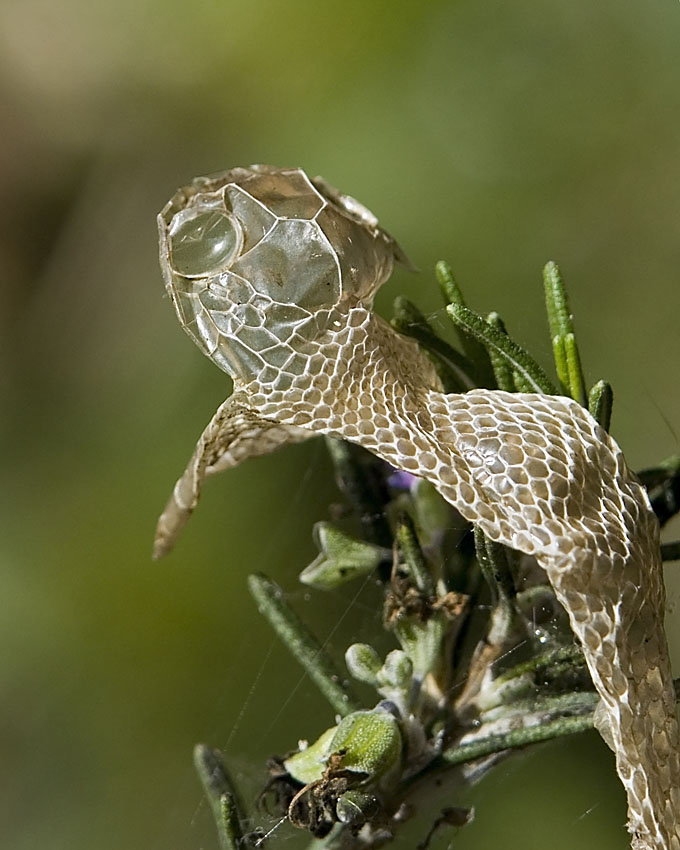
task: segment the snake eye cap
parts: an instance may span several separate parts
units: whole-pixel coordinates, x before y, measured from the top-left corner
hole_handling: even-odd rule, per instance
[[[243,235],[241,226],[236,218],[225,211],[200,208],[196,210],[185,210],[176,214],[170,225],[168,235],[169,261],[174,271],[186,277],[200,277],[216,273],[228,267],[241,250]]]

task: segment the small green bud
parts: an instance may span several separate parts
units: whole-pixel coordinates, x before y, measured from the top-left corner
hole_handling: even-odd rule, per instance
[[[378,799],[373,795],[354,789],[350,789],[341,795],[338,799],[336,806],[336,814],[339,821],[344,824],[357,826],[364,823],[372,817],[379,810],[380,806]]]
[[[413,673],[413,665],[408,655],[403,650],[393,650],[387,656],[378,677],[380,683],[394,688],[398,688],[402,690],[407,689],[410,685]]]
[[[402,748],[402,737],[398,722],[391,713],[381,708],[370,711],[358,711],[342,719],[336,730],[330,745],[330,753],[343,753],[341,763],[344,770],[367,774],[368,781],[377,780],[388,782],[400,767]]]
[[[370,645],[357,643],[350,646],[347,650],[345,656],[345,661],[348,669],[353,678],[371,685],[375,686],[377,682],[377,676],[382,667],[382,663],[377,653]]]
[[[450,625],[443,613],[438,612],[424,622],[416,617],[405,616],[397,620],[393,626],[394,633],[405,652],[411,659],[415,673],[419,678],[423,678],[436,668],[439,662],[443,643]]]
[[[370,711],[358,711],[343,718],[338,726],[329,728],[312,744],[284,761],[284,767],[293,779],[305,785],[322,779],[331,755],[339,754],[341,769],[366,775],[365,782],[379,781],[382,785],[387,784],[399,772],[402,750],[402,738],[399,724],[392,714],[380,707]]]

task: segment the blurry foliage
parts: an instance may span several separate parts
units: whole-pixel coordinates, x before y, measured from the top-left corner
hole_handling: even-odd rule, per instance
[[[367,202],[424,271],[443,253],[451,258],[473,308],[492,302],[513,325],[515,337],[548,360],[536,290],[544,256],[556,256],[568,277],[574,312],[598,317],[578,325],[582,353],[617,389],[615,433],[636,468],[677,452],[680,397],[669,380],[680,357],[678,264],[680,92],[680,5],[632,0],[445,2],[177,2],[6,0],[0,6],[0,201],[0,379],[3,446],[0,652],[3,746],[3,842],[14,850],[199,848],[212,842],[212,828],[188,756],[196,739],[217,743],[255,788],[262,782],[257,763],[289,743],[292,728],[329,725],[322,703],[258,622],[245,590],[245,573],[263,569],[285,583],[312,557],[311,524],[334,498],[323,448],[310,444],[253,462],[209,486],[201,509],[171,562],[152,565],[148,556],[156,517],[206,418],[228,392],[225,379],[183,337],[165,300],[156,263],[155,214],[176,187],[197,174],[255,161],[301,165]],[[461,832],[457,847],[541,846],[549,828],[552,847],[617,846],[625,808],[606,749],[595,739],[550,746],[514,763],[477,792],[496,815]],[[353,591],[318,612],[301,590],[297,606],[319,636],[332,633],[331,650],[368,637],[378,617],[374,588],[355,600]],[[446,322],[428,273],[396,276],[378,301],[383,311],[397,291],[417,301],[435,327]],[[680,643],[671,584],[670,639]],[[541,777],[560,769],[559,793]]]

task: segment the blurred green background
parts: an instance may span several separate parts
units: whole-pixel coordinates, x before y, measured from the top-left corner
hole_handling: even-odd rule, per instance
[[[377,302],[385,315],[394,296],[403,292],[443,322],[431,269],[437,258],[449,258],[474,308],[501,311],[515,336],[550,361],[541,294],[540,266],[555,258],[567,279],[589,379],[609,378],[616,390],[614,432],[636,468],[679,451],[680,70],[680,5],[674,0],[524,0],[267,2],[120,0],[115,5],[89,0],[4,0],[0,5],[0,261],[1,384],[3,401],[0,563],[0,844],[13,850],[208,850],[217,846],[191,763],[191,747],[200,740],[223,747],[234,770],[251,790],[262,784],[264,759],[322,731],[331,713],[259,621],[245,587],[246,572],[263,569],[290,590],[294,604],[340,654],[349,641],[376,632],[375,597],[309,595],[296,584],[296,574],[313,556],[309,529],[337,496],[318,440],[251,463],[211,483],[175,554],[161,564],[149,561],[153,525],[203,426],[229,389],[227,381],[184,336],[163,293],[156,258],[155,215],[176,187],[198,175],[253,162],[303,166],[356,196],[378,214],[423,272],[397,272]],[[456,835],[441,835],[434,846],[462,848],[624,848],[625,806],[610,754],[595,734],[546,746],[508,762],[464,800],[477,806],[476,821]],[[680,648],[679,581],[670,579],[669,626],[676,653]]]

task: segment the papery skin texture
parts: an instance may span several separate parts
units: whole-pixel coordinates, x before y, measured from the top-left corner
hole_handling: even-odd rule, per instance
[[[663,623],[665,602],[658,525],[643,487],[629,470],[617,444],[578,403],[566,397],[479,390],[445,396],[431,363],[412,340],[402,337],[371,311],[373,296],[404,255],[365,207],[319,180],[310,180],[302,170],[253,166],[198,180],[176,194],[159,216],[160,256],[165,283],[182,325],[203,352],[234,379],[234,391],[210,421],[158,524],[154,555],[167,553],[196,504],[204,477],[285,445],[322,433],[360,444],[402,471],[427,479],[466,519],[478,525],[490,539],[534,556],[546,572],[580,642],[600,701],[595,723],[616,754],[617,771],[627,793],[633,850],[680,850],[680,761],[674,690]],[[204,222],[211,224],[206,257],[183,242],[192,235],[193,218],[199,243]],[[216,210],[224,219],[200,219],[203,212]],[[203,273],[216,259],[226,266]]]

